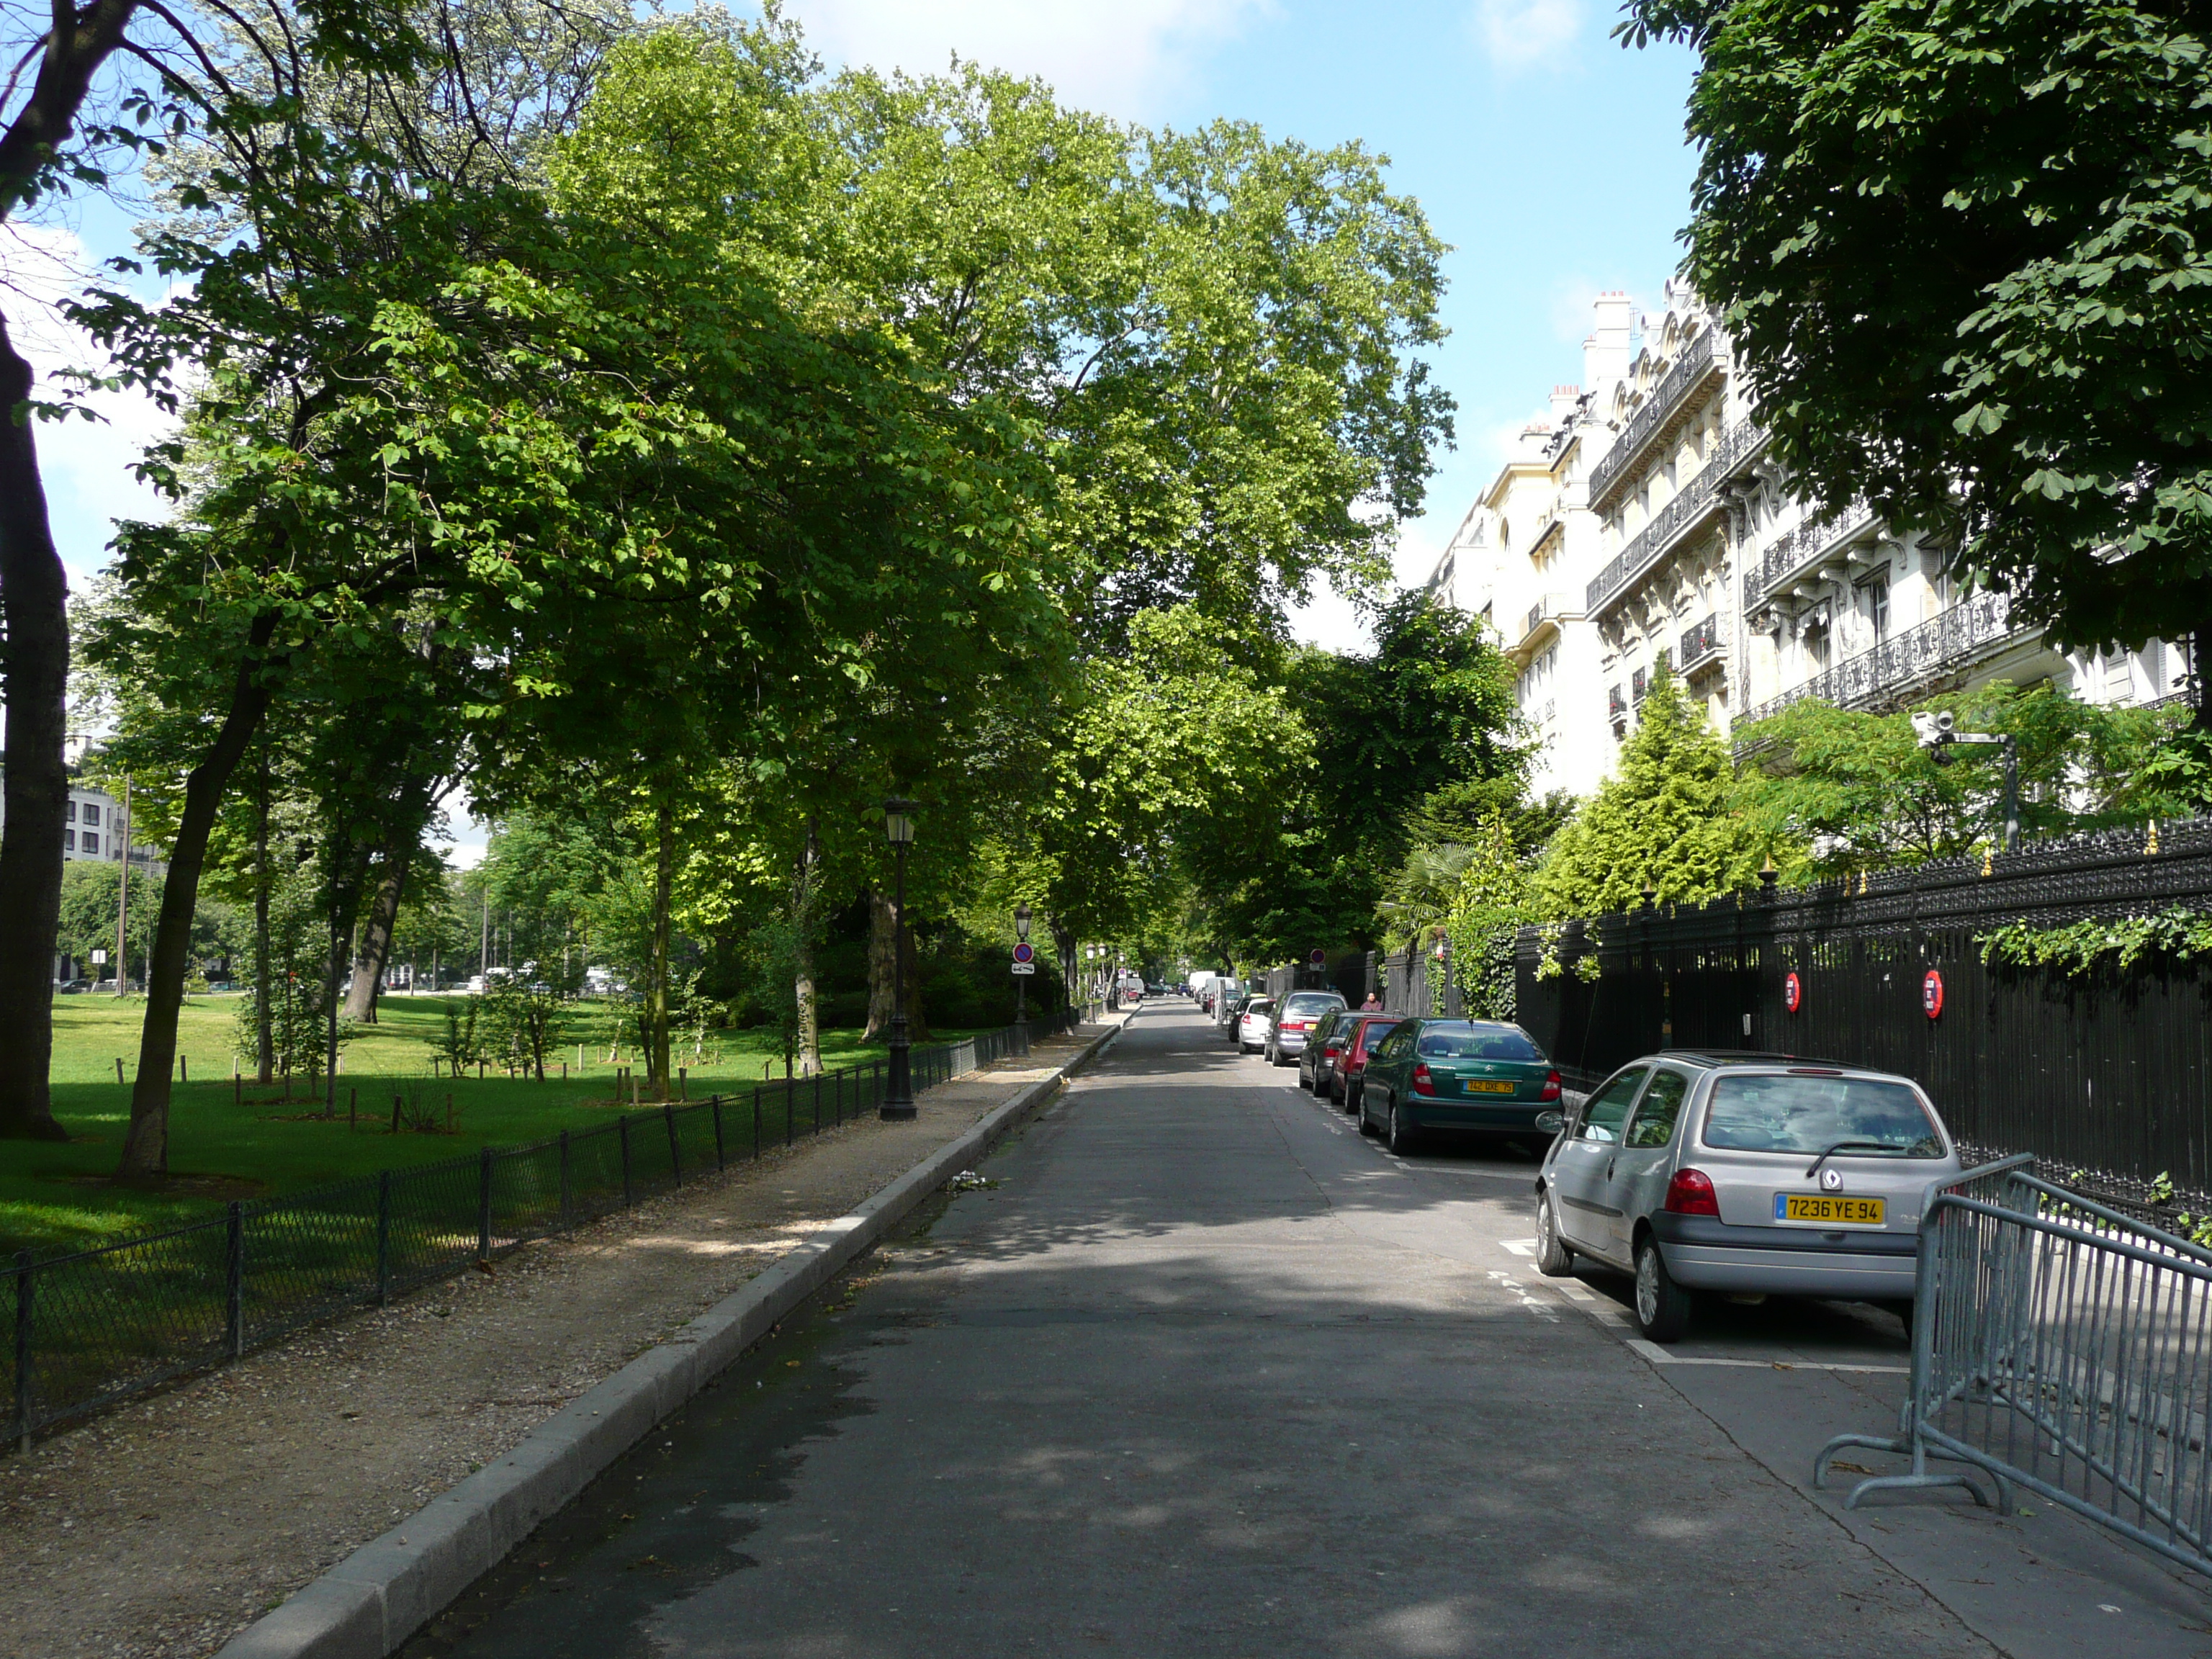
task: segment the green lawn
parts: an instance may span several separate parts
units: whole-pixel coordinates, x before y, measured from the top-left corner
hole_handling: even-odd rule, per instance
[[[606,1062],[612,1007],[585,1003],[563,1051],[569,1077],[537,1081],[497,1074],[427,1083],[447,1004],[465,998],[388,997],[380,1005],[380,1021],[347,1046],[335,1120],[325,1120],[297,1079],[294,1098],[247,1084],[241,1102],[234,1097],[232,1042],[236,998],[189,998],[179,1019],[179,1044],[191,1079],[173,1091],[169,1186],[155,1193],[109,1185],[128,1117],[129,1088],[117,1082],[116,1060],[133,1077],[143,1001],[71,994],[55,1000],[54,1108],[71,1138],[68,1144],[0,1142],[0,1251],[28,1247],[43,1254],[209,1213],[226,1199],[289,1191],[382,1169],[435,1161],[486,1146],[510,1145],[605,1121],[613,1107],[616,1068]],[[720,1032],[700,1055],[679,1052],[693,1100],[762,1079],[764,1065],[781,1077],[781,1048],[769,1032]],[[453,1131],[389,1133],[394,1092],[427,1088],[440,1118],[450,1093],[456,1123]],[[831,1067],[882,1057],[882,1046],[862,1047],[854,1030],[823,1034],[823,1058]],[[349,1125],[349,1102],[358,1093],[359,1121]],[[939,1031],[933,1040],[952,1041],[967,1033]]]

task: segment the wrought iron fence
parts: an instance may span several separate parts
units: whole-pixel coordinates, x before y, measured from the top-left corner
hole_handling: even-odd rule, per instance
[[[1875,520],[1872,509],[1863,502],[1852,502],[1836,517],[1804,521],[1777,538],[1746,571],[1741,586],[1745,611],[1754,609],[1782,581],[1853,538]]]
[[[1522,931],[1516,944],[1516,1017],[1555,1060],[1597,1075],[1659,1047],[1764,1048],[1911,1074],[1927,1087],[1956,1135],[1984,1149],[2036,1154],[2045,1169],[2118,1200],[2146,1198],[2160,1176],[2182,1193],[2212,1194],[2212,975],[2193,960],[2157,957],[2081,974],[1984,963],[1980,939],[2013,921],[2040,927],[2212,904],[2212,819],[2033,843],[2013,854],[1946,860],[1807,889],[1741,893],[1698,907],[1662,907]]]
[[[41,1261],[21,1250],[9,1269],[13,1342],[6,1423],[18,1447],[59,1421],[99,1409],[198,1369],[227,1362],[295,1330],[350,1308],[376,1305],[520,1245],[580,1224],[876,1109],[884,1091],[884,1062],[768,1081],[702,1101],[625,1112],[599,1127],[265,1200],[232,1202],[215,1218]],[[1025,1048],[1030,1035],[1065,1033],[1101,1012],[1094,1006],[911,1053],[917,1092]]]
[[[1681,635],[1680,644],[1680,660],[1681,670],[1687,672],[1717,652],[1721,645],[1721,634],[1718,617],[1717,613],[1709,615]]]

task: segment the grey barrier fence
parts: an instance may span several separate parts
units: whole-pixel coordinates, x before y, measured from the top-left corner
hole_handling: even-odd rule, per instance
[[[520,1245],[579,1225],[878,1108],[887,1080],[882,1060],[805,1076],[772,1080],[699,1101],[625,1112],[599,1127],[263,1200],[235,1201],[210,1218],[44,1260],[20,1250],[9,1271],[13,1305],[7,1424],[12,1443],[26,1449],[35,1433],[198,1370],[225,1363],[292,1331],[351,1308],[376,1305]],[[910,1054],[916,1092],[1008,1055],[1025,1053],[1029,1033],[1061,1034],[1099,1015],[1096,1005]]]
[[[1929,1193],[1920,1224],[1911,1385],[1895,1439],[1847,1434],[1828,1443],[1814,1462],[1814,1485],[1824,1486],[1833,1455],[1849,1446],[1910,1455],[1910,1472],[1861,1480],[1844,1499],[1854,1509],[1872,1492],[1960,1486],[2009,1514],[2014,1487],[2025,1488],[2182,1564],[2212,1573],[2212,1450],[2207,1448],[2207,1412],[2212,1408],[2212,1252],[2031,1174],[2024,1156],[1971,1170],[1967,1180]],[[1974,1474],[1987,1476],[1995,1492],[1985,1495]]]

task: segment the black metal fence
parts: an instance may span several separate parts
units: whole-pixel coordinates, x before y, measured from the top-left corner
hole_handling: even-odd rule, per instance
[[[557,1233],[876,1109],[884,1094],[884,1063],[876,1061],[800,1078],[776,1079],[699,1102],[623,1113],[599,1127],[267,1200],[234,1202],[212,1218],[46,1260],[19,1251],[9,1275],[14,1302],[8,1425],[18,1447],[56,1423],[116,1402],[198,1369],[226,1362],[301,1327],[455,1274],[526,1242]],[[913,1086],[919,1091],[1025,1048],[1022,1030],[1011,1028],[912,1052]],[[1028,1033],[1070,1031],[1098,1009],[1040,1015]]]
[[[2039,928],[2179,908],[2212,909],[2212,821],[2198,820],[2034,845],[2014,854],[1952,860],[1804,890],[1746,893],[1696,908],[1647,909],[1518,933],[1515,990],[1519,1020],[1561,1064],[1595,1074],[1664,1045],[1766,1048],[1893,1070],[1921,1080],[1960,1138],[1986,1149],[2036,1153],[2043,1169],[2100,1175],[2105,1191],[2149,1193],[2157,1176],[2200,1193],[2212,1188],[2212,981],[2193,961],[2148,953],[2126,969],[2111,964],[2081,974],[1984,963],[1982,939],[2014,921]]]

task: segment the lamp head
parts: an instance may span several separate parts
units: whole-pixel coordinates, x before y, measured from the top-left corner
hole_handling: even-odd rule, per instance
[[[1030,934],[1032,913],[1026,902],[1018,904],[1014,913],[1014,922],[1018,939],[1026,940]]]
[[[893,845],[910,844],[914,838],[914,828],[911,816],[914,802],[902,798],[891,797],[885,799],[883,805],[887,840]]]

